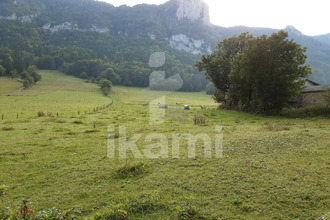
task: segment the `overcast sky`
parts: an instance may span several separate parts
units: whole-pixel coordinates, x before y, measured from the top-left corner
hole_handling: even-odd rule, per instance
[[[219,26],[228,27],[242,25],[253,27],[267,27],[279,29],[284,29],[288,24],[293,26],[306,35],[317,35],[330,33],[330,1],[326,0],[245,0],[204,0],[209,6],[211,23]],[[131,6],[142,3],[155,4],[162,4],[168,0],[102,0],[117,6],[125,4]]]

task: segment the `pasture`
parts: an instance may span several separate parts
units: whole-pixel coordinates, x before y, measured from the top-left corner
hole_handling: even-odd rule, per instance
[[[165,97],[168,103],[180,102],[194,106],[190,111],[184,111],[182,106],[171,106],[166,113],[165,121],[160,125],[149,124],[149,107],[146,100],[161,96],[162,92],[143,91],[138,88],[114,87],[110,96],[114,101],[113,105],[102,110],[89,112],[88,109],[109,104],[110,99],[103,96],[101,91],[96,85],[53,71],[40,71],[43,79],[30,89],[18,92],[19,85],[15,84],[0,90],[0,113],[8,117],[0,121],[0,210],[8,207],[15,211],[24,199],[29,201],[29,207],[37,211],[48,210],[53,207],[67,212],[80,218],[95,219],[290,219],[316,219],[328,213],[330,201],[329,176],[330,120],[325,118],[290,119],[278,117],[271,117],[214,109],[216,108],[202,109],[198,105],[215,106],[210,96],[200,93],[174,92]],[[125,127],[127,140],[136,135],[142,136],[135,143],[143,156],[147,145],[160,143],[158,139],[147,141],[151,134],[157,134],[168,139],[168,154],[164,158],[152,159],[146,157],[138,158],[128,152],[126,159],[108,157],[109,139],[117,145],[124,134],[119,130],[119,126]],[[188,140],[181,140],[180,145],[179,158],[173,158],[173,135],[187,136],[191,135],[206,134],[213,140],[217,137],[216,126],[223,126],[223,158],[205,158],[203,144],[200,140],[196,142],[196,157],[191,159],[187,157]],[[205,119],[205,123],[195,124],[194,120],[198,116]],[[41,117],[36,116],[39,111],[54,113]],[[22,117],[16,118],[16,112],[22,113]],[[58,117],[54,112],[62,112]],[[115,129],[109,131],[109,126]]]
[[[102,96],[102,93],[96,84],[86,83],[83,80],[54,71],[44,71],[46,70],[40,72],[42,80],[28,90],[22,90],[16,89],[21,86],[18,82],[12,81],[8,85],[6,81],[1,84],[0,95],[0,114],[4,114],[4,117],[8,119],[12,119],[16,118],[17,114],[24,118],[35,116],[40,110],[46,114],[50,113],[57,114],[66,114],[70,115],[79,111],[84,112],[94,110],[95,107],[110,103],[112,101],[106,97]],[[11,92],[7,91],[9,86],[15,88]],[[15,87],[12,84],[15,82]]]

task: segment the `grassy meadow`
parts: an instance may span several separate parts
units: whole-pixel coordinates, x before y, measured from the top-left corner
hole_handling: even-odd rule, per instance
[[[8,80],[0,80],[0,114],[3,114],[5,118],[10,119],[17,118],[17,114],[24,118],[36,116],[39,111],[43,112],[46,114],[50,113],[63,115],[69,115],[74,113],[78,114],[78,111],[84,112],[87,111],[92,111],[97,107],[112,102],[109,98],[102,96],[102,92],[96,84],[86,83],[83,80],[54,71],[45,71],[40,71],[42,78],[42,80],[32,87],[26,90],[17,89],[22,86],[22,84],[12,80],[8,83]],[[7,91],[12,87],[12,91]]]
[[[56,215],[55,210],[62,210],[68,214],[87,219],[261,219],[316,219],[322,216],[329,219],[330,199],[329,174],[330,156],[330,120],[326,118],[291,119],[257,115],[215,109],[216,105],[210,97],[204,93],[192,93],[174,92],[167,95],[166,100],[170,105],[164,122],[158,125],[149,123],[149,108],[147,101],[162,96],[164,92],[152,92],[138,88],[114,87],[110,97],[114,102],[111,106],[102,110],[89,112],[89,109],[109,104],[112,100],[103,96],[100,87],[54,71],[39,71],[43,79],[30,89],[19,92],[19,83],[6,79],[0,79],[0,113],[6,116],[0,122],[0,210],[17,211],[23,200],[29,200],[28,206],[34,210]],[[164,137],[168,144],[168,153],[157,159],[137,158],[128,151],[126,159],[108,157],[108,143],[112,141],[117,145],[125,136],[118,126],[125,127],[127,139],[131,139],[135,135],[140,135],[135,144],[143,156],[147,145],[160,143],[159,139],[148,140],[153,134]],[[223,158],[205,158],[203,144],[200,140],[196,142],[196,158],[188,159],[187,152],[188,140],[184,139],[180,141],[180,158],[173,158],[173,144],[175,135],[188,138],[192,135],[207,134],[213,141],[217,136],[216,126],[223,126],[222,135]],[[184,111],[182,106],[174,103],[188,104],[192,106],[191,111]],[[54,113],[43,117],[36,116],[39,111]],[[196,117],[204,119],[198,124],[193,123]],[[152,152],[156,155],[160,150],[156,148]],[[108,132],[109,125],[115,129]],[[21,113],[20,117],[16,119],[16,113]],[[208,107],[201,110],[200,105]],[[61,113],[56,117],[55,112]]]

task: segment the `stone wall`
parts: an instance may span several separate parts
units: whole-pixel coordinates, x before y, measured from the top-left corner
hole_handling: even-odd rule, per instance
[[[317,105],[326,104],[326,103],[323,96],[323,92],[311,92],[309,93],[303,93],[302,96],[302,107],[310,106],[315,105]]]

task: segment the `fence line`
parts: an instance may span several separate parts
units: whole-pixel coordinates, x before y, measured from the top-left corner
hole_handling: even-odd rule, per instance
[[[111,99],[111,103],[102,106],[94,107],[92,112],[91,109],[81,111],[80,109],[77,113],[79,115],[81,115],[82,112],[84,112],[86,116],[86,114],[95,113],[102,110],[106,109],[112,106],[114,102],[111,98],[108,99]],[[14,115],[16,114],[16,119],[22,118],[24,118],[24,112],[22,113],[16,113],[8,114],[9,115]],[[5,121],[6,120],[6,116],[5,114],[1,114],[1,121]],[[41,116],[41,115],[39,116],[39,114],[45,115],[43,112],[38,112],[37,111],[36,116],[42,117]],[[56,115],[58,118],[60,114],[57,110]],[[51,112],[47,114],[54,114]],[[8,119],[12,119],[15,117],[12,117]],[[73,113],[68,113],[71,114]],[[64,113],[63,115],[65,115]],[[22,116],[23,114],[23,117]]]

